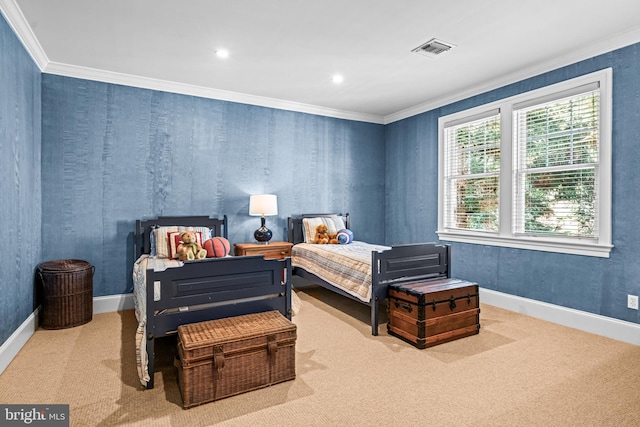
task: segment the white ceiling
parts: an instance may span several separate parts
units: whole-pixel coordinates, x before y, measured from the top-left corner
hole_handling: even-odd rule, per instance
[[[314,1],[292,0],[90,0],[0,0],[0,9],[44,72],[125,84],[380,123],[386,123],[605,52],[640,41],[640,0],[538,0],[534,2],[507,0],[330,0]],[[434,37],[458,46],[434,59],[410,51]],[[223,61],[213,54],[222,47],[230,50],[230,57]],[[333,73],[343,74],[345,81],[339,85],[331,83]]]

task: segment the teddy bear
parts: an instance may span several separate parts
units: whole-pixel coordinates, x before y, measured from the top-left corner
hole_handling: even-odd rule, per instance
[[[337,234],[330,234],[328,231],[328,227],[324,224],[319,224],[316,228],[316,232],[314,240],[314,243],[319,244],[338,244]]]
[[[329,244],[338,244],[340,243],[337,237],[337,233],[329,233]]]
[[[328,244],[329,242],[328,227],[324,224],[320,224],[316,227],[316,231],[314,239],[314,243],[319,244]]]
[[[207,251],[197,242],[196,235],[195,231],[185,231],[180,234],[181,242],[177,248],[178,259],[182,261],[186,260],[203,259],[207,257]]]

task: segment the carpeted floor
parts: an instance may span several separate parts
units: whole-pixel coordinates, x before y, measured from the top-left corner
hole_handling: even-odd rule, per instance
[[[381,325],[379,337],[370,336],[369,308],[316,287],[306,287],[297,291],[302,303],[300,311],[293,319],[298,328],[295,380],[185,410],[182,406],[173,359],[175,352],[175,338],[160,339],[157,353],[162,356],[154,390],[144,390],[139,384],[135,364],[134,334],[136,323],[133,311],[95,315],[89,324],[62,330],[37,330],[0,378],[0,402],[27,404],[69,403],[71,426],[250,426],[354,426],[361,425],[392,426],[640,426],[640,347],[575,330],[490,306],[482,305],[480,334],[421,351],[386,333],[386,325]]]

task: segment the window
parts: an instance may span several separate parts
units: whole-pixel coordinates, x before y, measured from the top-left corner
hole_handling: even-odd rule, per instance
[[[446,240],[586,255],[608,257],[611,247],[611,70],[609,69],[441,118],[439,122],[439,197],[438,234],[442,240]]]
[[[489,117],[472,119],[471,121],[451,125],[445,129],[445,171],[444,180],[445,192],[448,196],[445,200],[445,223],[448,228],[492,232],[498,231],[499,217],[498,209],[499,205],[500,147],[500,112],[490,112]]]

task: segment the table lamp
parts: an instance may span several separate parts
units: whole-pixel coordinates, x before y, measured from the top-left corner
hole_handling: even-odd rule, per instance
[[[250,195],[249,212],[249,216],[261,216],[261,227],[254,232],[254,238],[259,242],[267,244],[272,237],[272,233],[265,225],[265,216],[273,216],[278,214],[277,205],[277,196],[272,194],[263,194],[259,195]]]

